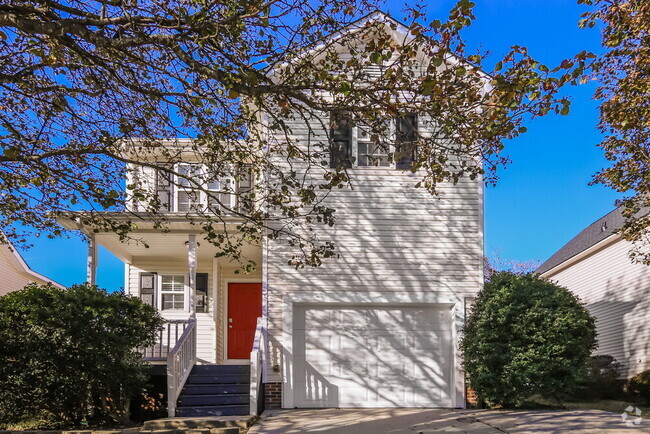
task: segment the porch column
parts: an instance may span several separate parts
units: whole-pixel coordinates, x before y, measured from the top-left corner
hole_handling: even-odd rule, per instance
[[[97,257],[97,246],[95,238],[95,234],[87,234],[88,241],[87,245],[88,249],[87,258],[87,282],[92,285],[96,284]]]
[[[189,305],[190,317],[195,318],[196,316],[196,306],[195,302],[196,294],[196,251],[197,247],[196,238],[194,234],[188,235],[188,254],[189,276],[189,286],[190,290]]]

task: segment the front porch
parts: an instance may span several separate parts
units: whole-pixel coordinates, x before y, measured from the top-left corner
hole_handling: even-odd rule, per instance
[[[124,291],[157,309],[166,322],[158,332],[154,346],[139,349],[145,360],[166,370],[169,417],[180,416],[199,416],[204,409],[211,416],[231,414],[257,414],[258,409],[261,374],[263,316],[262,299],[262,250],[260,245],[244,244],[242,254],[257,264],[257,270],[245,274],[239,272],[241,264],[219,255],[219,250],[204,238],[196,226],[178,219],[170,224],[170,231],[162,233],[144,222],[131,234],[132,240],[122,242],[116,234],[108,232],[95,232],[80,225],[74,219],[61,223],[65,226],[82,230],[88,238],[87,273],[89,282],[94,284],[97,265],[97,247],[101,245],[124,262]],[[217,368],[225,365],[241,365],[237,373]],[[224,404],[227,408],[218,409],[216,404]]]

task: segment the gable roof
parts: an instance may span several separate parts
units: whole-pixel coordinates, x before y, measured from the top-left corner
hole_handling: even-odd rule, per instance
[[[537,268],[536,273],[541,274],[546,272],[552,269],[584,251],[590,247],[607,238],[615,234],[616,231],[622,227],[626,220],[623,214],[624,207],[619,207],[599,219],[583,230]]]
[[[395,32],[403,35],[404,43],[416,38],[409,32],[409,26],[398,20],[389,14],[381,10],[377,9],[348,24],[337,31],[326,36],[321,40],[314,43],[306,47],[300,57],[307,56],[312,56],[323,50],[328,46],[351,34],[364,30],[371,23],[382,23],[393,27]],[[445,61],[451,65],[462,63],[473,67],[477,67],[465,59],[464,59],[450,53],[445,54]],[[287,66],[288,62],[282,59],[277,62],[267,67],[267,75],[271,76],[275,73],[275,68]],[[476,68],[478,73],[486,82],[494,78],[490,75],[480,68]]]
[[[39,281],[52,283],[50,284],[61,289],[65,289],[64,286],[32,270],[28,265],[14,246],[5,237],[5,243],[0,243],[1,254],[5,254],[13,266],[18,270]]]

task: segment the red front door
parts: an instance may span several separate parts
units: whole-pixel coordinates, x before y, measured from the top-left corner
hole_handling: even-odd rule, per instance
[[[249,359],[253,344],[256,327],[257,318],[262,315],[262,287],[261,283],[228,283],[228,359]]]

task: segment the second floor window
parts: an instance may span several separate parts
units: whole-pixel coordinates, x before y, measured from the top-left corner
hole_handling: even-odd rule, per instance
[[[410,169],[416,157],[416,146],[418,131],[418,116],[414,114],[408,114],[397,118],[393,124],[373,128],[371,125],[354,125],[350,119],[341,115],[332,118],[330,124],[330,167],[392,167],[402,170]],[[384,133],[379,138],[372,129],[380,129]],[[392,162],[388,155],[392,153],[394,157]]]
[[[215,177],[211,175],[205,166],[200,164],[180,163],[176,168],[177,173],[174,192],[175,205],[175,210],[179,212],[186,212],[206,210],[214,210],[223,207],[231,209],[235,206],[235,183],[233,177]]]

